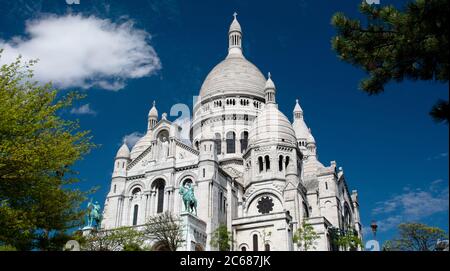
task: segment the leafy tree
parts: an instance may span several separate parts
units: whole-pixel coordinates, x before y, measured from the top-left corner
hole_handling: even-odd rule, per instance
[[[418,223],[403,223],[398,226],[398,235],[393,239],[386,242],[383,247],[383,250],[389,250],[412,251],[430,251],[434,250],[438,240],[441,239],[448,239],[448,236],[445,231],[441,229],[436,227],[432,227],[424,224]]]
[[[232,240],[231,236],[231,232],[229,232],[227,226],[222,224],[212,233],[212,236],[210,241],[210,245],[219,249],[219,251],[229,251],[231,248],[231,244]]]
[[[319,236],[315,231],[312,225],[307,223],[303,220],[301,227],[299,227],[295,233],[293,238],[293,242],[296,243],[300,250],[307,251],[311,249],[315,249],[315,240],[319,238]]]
[[[18,250],[14,247],[7,245],[3,245],[5,246],[0,246],[0,252],[5,251],[16,251]]]
[[[71,185],[77,182],[76,173],[70,168],[73,164],[84,156],[94,145],[90,142],[89,131],[80,131],[77,122],[68,121],[61,118],[58,113],[71,106],[81,96],[74,93],[63,95],[49,84],[40,85],[33,80],[33,73],[31,69],[35,61],[23,62],[20,57],[15,62],[0,66],[0,244],[13,246],[19,250],[39,249],[44,250],[61,249],[60,245],[65,238],[64,233],[80,223],[83,213],[79,206],[85,199],[87,192],[71,189]]]
[[[332,39],[332,46],[341,59],[361,68],[368,73],[369,77],[361,81],[360,88],[370,94],[377,94],[384,91],[385,85],[391,81],[401,82],[405,79],[420,80],[429,80],[448,84],[449,76],[449,40],[448,15],[450,11],[450,2],[446,0],[416,0],[408,4],[403,12],[392,6],[378,7],[374,5],[369,5],[364,0],[360,7],[360,12],[367,17],[368,22],[365,27],[360,20],[347,18],[344,14],[338,13],[333,16],[332,23],[336,28],[338,35]],[[441,100],[435,104],[430,113],[435,120],[449,122],[449,102]]]
[[[146,236],[154,241],[158,244],[162,244],[166,248],[171,251],[176,251],[182,244],[185,240],[183,238],[182,227],[179,222],[179,219],[168,212],[166,212],[156,216],[150,217],[144,227],[145,227],[144,231]]]
[[[354,229],[347,229],[349,230],[339,232],[335,239],[335,245],[341,248],[345,251],[354,251],[363,246],[362,241]]]
[[[78,234],[74,239],[78,241],[81,246],[81,250],[94,251],[138,251],[145,250],[144,244],[145,236],[143,232],[130,227],[121,227],[113,230],[109,230],[93,231],[89,235],[85,236]]]

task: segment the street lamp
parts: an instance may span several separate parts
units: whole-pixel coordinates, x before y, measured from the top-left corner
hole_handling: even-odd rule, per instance
[[[376,233],[378,226],[375,220],[373,220],[370,226],[372,230],[374,238],[375,240],[376,238]]]

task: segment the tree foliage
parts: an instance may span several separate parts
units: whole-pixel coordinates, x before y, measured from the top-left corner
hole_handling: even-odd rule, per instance
[[[335,229],[332,235],[331,239],[333,243],[332,245],[333,245],[341,250],[346,251],[354,251],[363,246],[361,238],[359,237],[357,233],[353,228],[348,228],[350,229],[344,230]]]
[[[424,224],[418,223],[403,223],[398,226],[398,232],[397,236],[393,239],[386,242],[383,247],[383,250],[389,250],[412,251],[430,251],[434,250],[438,240],[443,239],[448,239],[448,236],[445,231],[439,228],[435,227],[428,226]]]
[[[63,95],[49,84],[40,85],[33,80],[33,73],[31,69],[35,61],[23,62],[20,57],[15,62],[0,66],[0,244],[9,245],[21,250],[39,249],[46,250],[56,249],[66,238],[65,231],[79,224],[83,214],[79,207],[80,203],[85,199],[86,193],[69,187],[77,182],[76,173],[70,168],[74,163],[88,153],[93,146],[88,131],[80,131],[78,123],[62,119],[59,114],[63,110],[71,106],[73,102],[82,97],[74,93]]]
[[[144,246],[145,236],[143,232],[130,227],[122,227],[112,230],[108,230],[94,231],[86,236],[82,236],[80,233],[75,239],[80,243],[81,250],[92,251],[139,251],[148,249]]]
[[[171,251],[176,251],[183,243],[185,241],[183,237],[182,227],[178,218],[168,212],[165,212],[161,214],[156,216],[150,217],[144,227],[145,227],[144,232],[147,237],[152,240],[157,244],[161,245]]]
[[[344,14],[338,13],[333,16],[332,23],[335,27],[338,35],[332,39],[332,46],[341,59],[354,65],[360,67],[368,73],[369,77],[361,81],[360,88],[370,94],[376,94],[384,91],[385,85],[391,81],[401,82],[405,79],[418,80],[428,80],[445,83],[449,81],[449,40],[448,15],[450,11],[450,2],[446,0],[416,0],[408,4],[403,12],[392,6],[384,6],[380,7],[367,4],[364,0],[360,7],[360,12],[367,17],[368,22],[365,26],[360,20],[347,18]],[[448,109],[449,105],[448,101],[439,101],[433,108],[430,113],[436,121],[444,121],[448,123],[449,113]]]
[[[231,248],[232,237],[231,236],[231,232],[229,232],[227,226],[225,225],[219,225],[219,227],[213,232],[211,237],[210,244],[211,246],[219,249],[219,251],[229,251]]]
[[[300,250],[307,251],[311,249],[315,249],[315,239],[319,239],[319,235],[314,230],[313,226],[303,221],[301,227],[299,227],[295,233],[293,238],[293,242],[296,243]]]

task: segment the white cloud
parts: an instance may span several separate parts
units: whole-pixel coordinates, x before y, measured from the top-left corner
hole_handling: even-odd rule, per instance
[[[72,114],[81,115],[95,115],[98,113],[92,109],[91,110],[90,104],[86,104],[76,108],[71,108],[73,109],[69,112]]]
[[[384,217],[379,221],[377,222],[380,231],[387,231],[394,228],[400,223],[408,221],[417,221],[438,213],[444,212],[449,210],[449,190],[448,186],[442,187],[443,180],[436,180],[430,183],[429,189],[425,190],[419,188],[413,189],[405,187],[402,194],[396,195],[385,201],[379,202],[377,203],[377,207],[372,210],[372,215],[375,217]],[[364,232],[369,232],[371,228],[367,227]]]
[[[444,153],[440,153],[438,154],[427,158],[428,161],[440,159],[447,157],[448,157],[448,152],[442,152]]]
[[[15,37],[7,41],[0,40],[0,48],[5,49],[0,60],[0,64],[12,62],[20,54],[25,60],[34,59],[40,59],[34,68],[36,80],[45,83],[51,81],[59,88],[79,87],[83,88],[98,87],[110,90],[118,90],[124,87],[127,79],[138,78],[151,75],[161,69],[160,59],[154,49],[149,43],[150,34],[143,30],[136,29],[131,20],[118,24],[106,19],[101,19],[94,16],[86,17],[79,15],[66,15],[64,16],[51,16],[27,22],[26,27],[26,37]]]
[[[130,134],[125,136],[124,137],[122,141],[122,142],[127,144],[127,146],[131,149],[143,135],[142,133],[138,132],[134,132]]]

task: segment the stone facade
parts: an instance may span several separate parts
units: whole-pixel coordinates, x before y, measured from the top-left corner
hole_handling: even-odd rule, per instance
[[[201,88],[199,98],[195,103],[189,140],[182,140],[180,127],[167,119],[164,113],[160,120],[155,103],[148,114],[148,131],[130,151],[125,143],[116,154],[110,190],[106,198],[102,224],[102,229],[112,229],[123,226],[138,226],[144,224],[148,217],[167,211],[181,217],[189,230],[189,243],[182,249],[191,250],[217,250],[210,245],[211,234],[221,225],[226,225],[233,238],[232,250],[298,250],[297,246],[293,244],[292,237],[303,221],[311,224],[319,235],[315,245],[315,250],[331,250],[330,228],[345,229],[354,228],[361,237],[358,197],[355,189],[350,193],[342,170],[332,161],[328,167],[318,161],[316,142],[304,120],[303,113],[297,99],[293,112],[293,123],[277,108],[275,85],[270,76],[267,80],[259,69],[245,58],[242,51],[242,29],[235,16],[229,30],[229,48],[227,57],[210,72]],[[198,204],[197,217],[187,216],[178,190],[188,182],[193,185]]]

